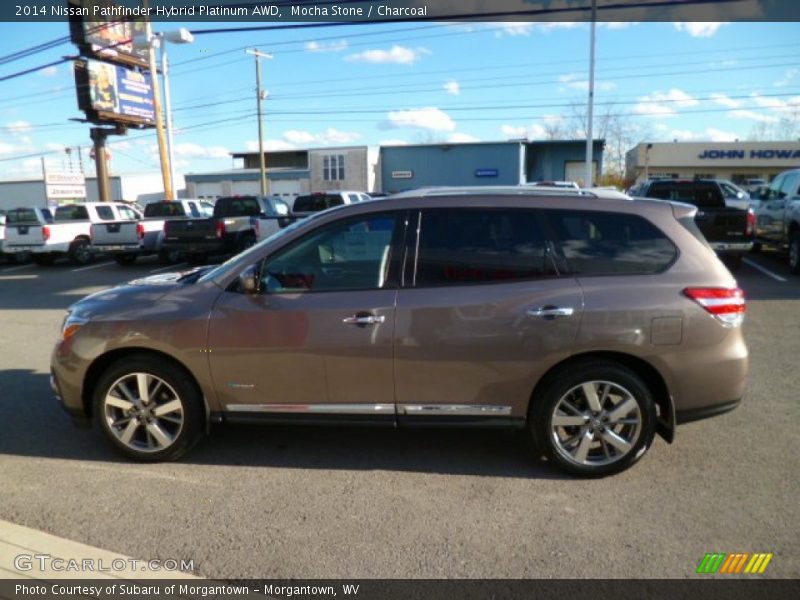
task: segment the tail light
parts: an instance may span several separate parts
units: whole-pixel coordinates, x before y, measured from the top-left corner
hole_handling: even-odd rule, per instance
[[[693,288],[685,288],[683,293],[701,306],[725,326],[734,327],[742,324],[746,309],[746,304],[743,291],[739,288]]]
[[[136,231],[137,237],[141,240],[145,237],[145,232],[144,227],[142,223],[137,223],[136,226]]]
[[[752,208],[748,208],[747,215],[746,236],[752,236],[755,234],[756,222],[756,216]]]
[[[42,229],[42,237],[44,241],[46,241],[50,239],[51,232],[49,226],[43,226]]]
[[[225,224],[224,221],[220,220],[221,221],[217,221],[216,228],[216,237],[219,238],[223,238],[226,232]]]

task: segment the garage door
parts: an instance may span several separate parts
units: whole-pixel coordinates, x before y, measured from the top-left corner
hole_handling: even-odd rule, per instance
[[[299,180],[278,180],[270,182],[270,195],[279,196],[291,206],[294,200],[294,198],[302,193]]]
[[[564,179],[567,181],[573,181],[582,186],[584,185],[585,173],[585,161],[565,161],[565,174]],[[597,162],[593,161],[592,165],[593,181],[597,182]]]

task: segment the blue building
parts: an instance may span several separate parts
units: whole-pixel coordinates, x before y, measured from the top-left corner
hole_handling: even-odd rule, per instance
[[[384,146],[380,148],[379,171],[382,191],[390,193],[431,186],[517,185],[531,181],[568,180],[583,183],[585,171],[585,141],[514,141]],[[593,144],[593,161],[595,182],[602,172],[603,140],[595,140]]]

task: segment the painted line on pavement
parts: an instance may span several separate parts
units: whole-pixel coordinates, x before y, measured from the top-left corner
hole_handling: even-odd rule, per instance
[[[108,261],[110,262],[101,263],[93,265],[72,269],[71,272],[77,272],[99,268],[115,264],[115,261]]]
[[[743,258],[743,262],[749,266],[774,279],[780,282],[786,283],[788,280],[781,276],[774,273],[766,268],[747,258]]]
[[[26,264],[18,266],[2,270],[0,273],[4,274],[5,273],[9,273],[24,269],[34,267],[32,266],[36,266],[32,264]]]
[[[176,270],[176,271],[185,266],[189,266],[185,263],[179,263],[177,264],[171,265],[164,267],[163,267],[149,271],[151,273],[155,273],[170,270]]]

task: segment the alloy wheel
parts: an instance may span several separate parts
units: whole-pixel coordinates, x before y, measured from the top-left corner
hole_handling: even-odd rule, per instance
[[[125,375],[116,380],[109,388],[102,402],[106,424],[110,432],[126,447],[139,452],[159,452],[171,446],[179,436],[184,425],[184,403],[172,387],[162,379],[149,373],[136,372]]]
[[[617,462],[629,454],[636,445],[643,429],[643,418],[640,406],[634,395],[622,386],[614,382],[593,380],[577,385],[565,393],[556,404],[550,419],[551,433],[556,451],[569,462],[583,466],[602,466]]]

